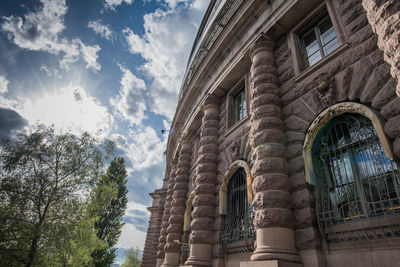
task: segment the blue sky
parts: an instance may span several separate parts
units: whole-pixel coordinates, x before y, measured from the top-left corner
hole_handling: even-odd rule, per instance
[[[151,198],[147,195],[162,184],[165,166],[164,153],[168,136],[161,133],[161,129],[168,129],[173,116],[180,87],[191,47],[201,20],[209,1],[203,0],[41,0],[1,0],[0,10],[0,137],[13,136],[17,131],[38,123],[55,126],[62,130],[71,129],[78,134],[84,131],[92,133],[100,132],[100,138],[116,141],[118,154],[124,156],[129,174],[128,180],[129,198],[128,208],[124,218],[125,224],[118,244],[120,248],[138,247],[143,249],[149,214],[146,207],[151,205]]]

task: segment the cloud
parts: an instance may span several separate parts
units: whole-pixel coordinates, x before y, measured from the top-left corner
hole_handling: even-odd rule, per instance
[[[88,24],[88,28],[92,29],[95,33],[108,40],[110,40],[112,41],[114,37],[113,35],[114,35],[109,25],[105,25],[99,20],[95,20],[97,21],[90,21]]]
[[[127,209],[123,218],[123,222],[131,224],[134,225],[136,229],[137,229],[145,233],[147,229],[147,225],[150,214],[145,206],[138,203],[133,202],[129,202],[127,206]]]
[[[98,71],[101,69],[101,65],[97,62],[98,55],[97,53],[101,50],[99,46],[100,45],[88,46],[85,45],[79,40],[81,48],[81,52],[87,64],[86,65],[86,69],[92,69]]]
[[[106,9],[107,9],[115,10],[115,7],[122,4],[122,2],[124,2],[129,5],[133,3],[133,0],[104,0],[104,5]]]
[[[21,48],[29,50],[46,52],[55,55],[63,54],[60,64],[60,69],[68,70],[71,63],[77,62],[82,54],[83,58],[87,64],[87,68],[91,68],[95,71],[99,69],[97,64],[93,63],[93,58],[98,59],[93,54],[101,50],[96,46],[87,46],[83,44],[79,38],[68,40],[60,35],[65,28],[64,21],[64,17],[68,9],[64,0],[40,0],[43,6],[39,9],[33,12],[28,12],[23,18],[16,16],[2,17],[3,21],[0,28],[7,33],[9,39],[16,45]]]
[[[27,125],[27,121],[19,115],[16,111],[9,109],[0,107],[0,138],[1,140],[8,139],[14,135],[16,131],[21,129],[25,126]]]
[[[171,8],[176,8],[176,6],[180,3],[185,3],[189,1],[187,0],[164,0],[167,5]]]
[[[31,124],[39,122],[48,125],[53,125],[60,129],[70,129],[77,134],[87,131],[94,134],[101,130],[100,137],[104,137],[109,135],[114,121],[113,117],[109,114],[107,109],[96,99],[87,94],[83,87],[71,84],[66,86],[58,88],[54,90],[46,90],[44,94],[33,97],[19,97],[17,101],[6,101],[0,97],[0,106],[14,109],[18,113]]]
[[[165,137],[161,140],[157,135],[156,131],[152,127],[148,126],[142,126],[137,129],[128,131],[130,132],[128,137],[117,134],[113,134],[111,138],[115,143],[119,151],[124,154],[125,159],[131,162],[132,170],[130,171],[142,171],[146,169],[152,169],[153,167],[164,163],[164,153],[166,146],[167,138]],[[140,177],[142,182],[148,182],[148,179],[145,177]]]
[[[143,249],[145,241],[146,233],[137,229],[131,224],[125,224],[122,228],[120,237],[116,246],[116,247],[120,248],[124,248],[126,249],[140,247],[138,248]]]
[[[149,92],[152,100],[150,104],[151,109],[154,113],[166,116],[170,121],[175,111],[179,91],[188,58],[196,32],[207,5],[206,1],[198,0],[176,5],[179,1],[171,1],[167,1],[169,8],[166,10],[159,9],[154,12],[144,16],[144,28],[145,32],[141,37],[129,28],[124,28],[123,33],[131,53],[140,55],[146,62],[140,67],[151,81],[149,88]]]
[[[144,97],[146,88],[145,82],[137,77],[128,69],[120,65],[119,66],[123,74],[120,82],[121,86],[120,88],[119,95],[115,98],[110,98],[110,103],[115,109],[117,113],[127,120],[132,124],[139,125],[146,117],[144,113],[147,110]]]
[[[0,75],[0,93],[3,94],[7,92],[8,92],[8,86],[9,82],[4,76]]]

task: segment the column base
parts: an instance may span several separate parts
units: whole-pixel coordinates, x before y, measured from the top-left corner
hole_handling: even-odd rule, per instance
[[[284,262],[301,263],[301,258],[299,255],[295,246],[294,237],[294,233],[293,229],[280,227],[270,227],[264,228],[257,229],[256,236],[256,249],[251,257],[251,261],[271,261],[276,260]]]
[[[164,260],[165,259],[157,259],[156,267],[161,267],[162,263],[163,265]]]
[[[160,266],[163,267],[178,267],[179,265],[179,258],[180,254],[179,253],[175,253],[167,252],[165,254],[165,258],[164,263]]]
[[[306,250],[300,251],[300,255],[302,259],[302,261],[305,266],[316,267],[325,267],[325,262],[323,253],[320,250],[314,249],[310,250]]]
[[[195,267],[206,266],[212,266],[212,245],[206,244],[191,244],[190,247],[190,255],[188,259],[185,263],[185,266]]]
[[[280,260],[267,260],[265,261],[254,261],[240,262],[240,267],[301,267],[304,266],[300,263],[289,262]]]

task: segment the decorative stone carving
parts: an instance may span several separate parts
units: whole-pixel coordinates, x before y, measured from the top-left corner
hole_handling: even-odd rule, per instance
[[[335,103],[335,80],[333,76],[331,79],[324,81],[321,82],[316,88],[317,94],[320,100],[325,106],[329,106]]]
[[[235,161],[239,159],[240,157],[240,151],[241,143],[241,139],[234,141],[232,141],[231,145],[231,149],[232,155],[231,153],[232,159],[232,161]]]

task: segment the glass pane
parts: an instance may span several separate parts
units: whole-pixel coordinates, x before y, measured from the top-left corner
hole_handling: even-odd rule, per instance
[[[323,46],[325,55],[327,55],[334,51],[335,49],[339,47],[339,43],[337,39],[336,38],[334,39],[325,46],[324,47]]]
[[[322,35],[327,32],[331,29],[333,28],[333,26],[331,22],[330,18],[328,15],[324,17],[319,24],[319,30],[321,35]]]
[[[333,27],[331,28],[326,32],[322,34],[321,35],[321,42],[324,47],[327,43],[328,43],[334,39],[336,39],[336,34]]]
[[[317,51],[316,53],[312,55],[307,59],[308,63],[308,66],[311,66],[318,62],[320,59],[321,61],[322,56],[320,52],[321,51]]]
[[[240,121],[246,114],[246,104],[245,93],[245,89],[243,89],[233,97],[233,117],[234,123]]]

